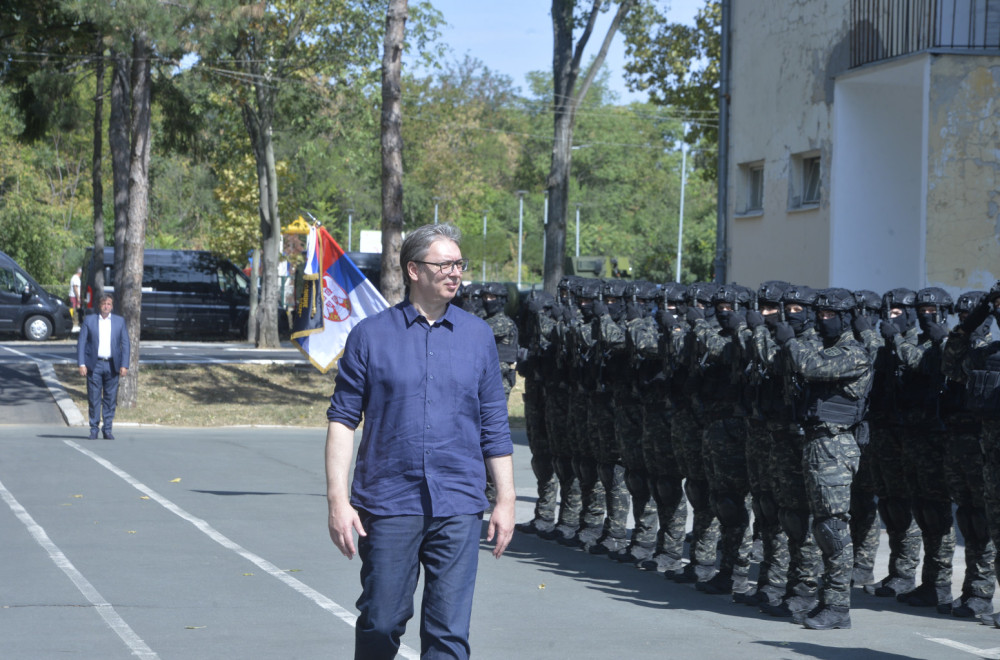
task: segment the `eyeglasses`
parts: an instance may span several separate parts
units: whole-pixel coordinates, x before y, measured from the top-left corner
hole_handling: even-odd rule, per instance
[[[454,261],[439,262],[439,263],[416,260],[412,260],[413,262],[430,266],[436,266],[439,273],[446,274],[452,274],[456,269],[460,272],[467,271],[469,266],[469,258],[464,258]]]

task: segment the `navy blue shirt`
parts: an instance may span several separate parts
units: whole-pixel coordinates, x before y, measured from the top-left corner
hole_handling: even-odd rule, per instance
[[[421,515],[437,517],[482,513],[487,506],[484,458],[512,454],[506,404],[493,332],[485,322],[451,304],[432,327],[407,299],[399,304],[361,322],[351,330],[340,362],[327,418],[353,429],[365,421],[353,477],[351,505],[377,515]]]

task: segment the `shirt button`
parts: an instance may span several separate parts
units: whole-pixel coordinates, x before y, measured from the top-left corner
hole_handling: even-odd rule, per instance
[[[429,354],[429,356],[433,356],[434,355],[433,351],[430,351]]]
[[[430,450],[426,450],[425,453],[425,454],[429,455],[431,452]]]
[[[432,426],[428,424],[425,428],[428,429],[432,428],[430,427]]]
[[[430,375],[429,378],[429,380],[434,380],[434,376],[432,375]]]

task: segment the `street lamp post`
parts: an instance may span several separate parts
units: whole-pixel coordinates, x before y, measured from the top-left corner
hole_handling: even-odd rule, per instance
[[[521,284],[522,257],[523,241],[523,199],[527,191],[521,190],[516,191],[519,198],[519,225],[518,248],[517,271],[517,284],[518,290],[520,290]]]
[[[547,251],[547,235],[548,213],[548,190],[544,190],[543,215],[543,273],[544,271],[544,262]]]
[[[578,257],[580,256],[580,210],[581,204],[577,203],[576,206],[576,231],[575,252],[575,256]]]
[[[686,142],[682,142],[682,176],[680,196],[679,224],[677,242],[676,273],[675,280],[681,283],[683,230],[685,197],[686,177],[686,158],[688,146]]]
[[[483,242],[482,265],[482,281],[486,282],[486,258],[487,236],[487,210],[483,209]]]
[[[438,204],[441,198],[437,196],[432,197],[434,204],[434,219],[433,224],[436,225],[438,224]]]
[[[353,209],[347,209],[348,217],[348,252],[352,251],[352,215],[354,211]]]

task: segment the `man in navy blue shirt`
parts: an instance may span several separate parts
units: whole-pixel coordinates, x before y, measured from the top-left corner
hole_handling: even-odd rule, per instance
[[[497,501],[490,518],[486,541],[495,541],[494,556],[500,558],[513,535],[515,497],[507,411],[494,337],[487,323],[451,304],[469,262],[461,257],[459,230],[450,224],[423,226],[408,234],[401,247],[400,262],[407,294],[403,302],[358,324],[350,334],[340,363],[328,416],[326,459],[330,535],[336,547],[350,559],[355,553],[354,531],[359,535],[357,550],[362,562],[355,659],[395,658],[406,623],[413,615],[413,600],[421,564],[425,572],[420,631],[422,658],[466,658],[470,655],[469,629],[483,513],[488,504],[484,494],[487,468],[497,487]],[[348,477],[354,445],[354,430],[364,420],[351,489],[348,497]]]

